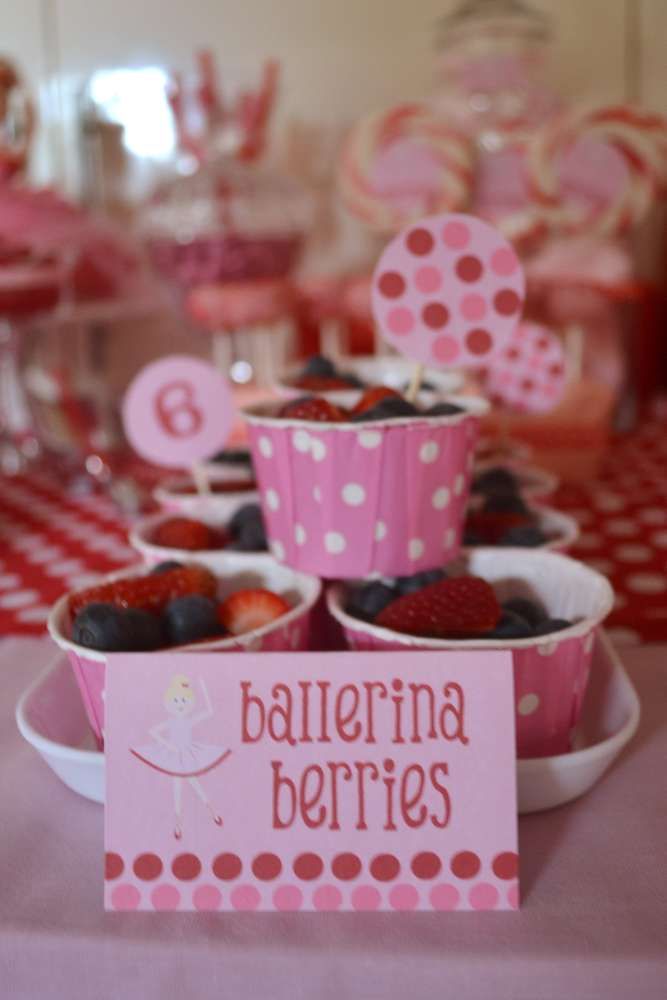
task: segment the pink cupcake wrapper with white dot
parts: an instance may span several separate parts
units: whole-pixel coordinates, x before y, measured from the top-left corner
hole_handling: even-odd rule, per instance
[[[309,648],[310,636],[310,615],[321,593],[321,583],[314,578],[290,573],[285,567],[279,567],[269,556],[258,556],[252,569],[248,567],[247,560],[231,556],[228,564],[229,578],[220,582],[220,598],[242,586],[266,586],[291,596],[296,602],[290,613],[277,622],[237,637],[224,637],[177,647],[179,653],[191,649],[200,652],[254,652],[303,651]],[[103,747],[105,714],[104,703],[106,670],[107,664],[116,654],[90,650],[69,640],[69,595],[63,595],[53,607],[48,622],[49,633],[58,646],[66,653],[74,672],[87,717],[99,746]],[[130,572],[126,570],[110,574],[99,582],[145,573],[146,567],[141,567]],[[236,586],[231,582],[235,576],[237,581]]]
[[[260,407],[247,412],[251,445],[270,546],[277,559],[295,568],[327,578],[361,578],[372,574],[405,575],[428,569],[455,557],[460,547],[465,509],[469,493],[474,447],[478,429],[478,418],[470,413],[428,420],[415,418],[370,424],[313,424],[272,418]]]
[[[333,586],[326,597],[329,611],[342,627],[349,648],[359,650],[442,649],[507,649],[512,652],[515,692],[517,755],[523,759],[567,753],[572,747],[572,733],[580,717],[590,672],[596,629],[613,607],[613,591],[603,576],[570,558],[544,551],[535,552],[513,549],[477,549],[466,557],[469,571],[480,575],[494,583],[501,599],[517,592],[517,580],[528,584],[524,592],[542,600],[551,616],[579,620],[569,629],[538,638],[509,641],[491,640],[429,640],[397,633],[358,620],[346,614],[342,607],[344,588]]]

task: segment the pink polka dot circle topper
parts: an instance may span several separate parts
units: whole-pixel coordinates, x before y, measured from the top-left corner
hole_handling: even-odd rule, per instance
[[[490,399],[494,402],[522,412],[548,412],[560,402],[565,391],[567,380],[567,367],[562,340],[547,328],[537,323],[525,322],[518,325],[500,353],[493,360],[484,374],[485,389]]]
[[[133,380],[123,400],[122,415],[125,432],[130,444],[141,457],[153,463],[170,468],[185,468],[209,457],[223,447],[229,435],[234,419],[234,407],[230,387],[220,372],[211,365],[191,356],[173,355],[146,365]]]
[[[402,353],[421,363],[434,367],[463,366],[474,368],[486,367],[491,359],[500,353],[512,335],[520,318],[525,294],[524,272],[510,243],[493,227],[475,217],[456,213],[445,213],[420,220],[396,236],[385,249],[375,270],[372,286],[372,306],[376,323],[383,336]]]

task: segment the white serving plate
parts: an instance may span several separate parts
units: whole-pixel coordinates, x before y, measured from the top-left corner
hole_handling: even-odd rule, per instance
[[[572,753],[551,757],[518,761],[518,806],[521,814],[548,809],[576,799],[596,784],[634,734],[639,721],[640,709],[638,697],[608,638],[601,633],[596,646],[590,682],[581,719],[575,734],[575,749]],[[96,750],[71,669],[60,652],[56,652],[51,663],[22,696],[16,708],[16,720],[22,735],[39,753],[64,784],[82,796],[96,802],[104,802],[104,755]]]

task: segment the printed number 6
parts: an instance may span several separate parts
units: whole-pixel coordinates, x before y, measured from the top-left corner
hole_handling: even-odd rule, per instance
[[[193,436],[199,432],[204,420],[201,410],[197,408],[194,401],[195,393],[193,385],[185,380],[175,380],[163,386],[155,396],[155,409],[158,421],[163,430],[171,436],[178,438],[185,438]]]

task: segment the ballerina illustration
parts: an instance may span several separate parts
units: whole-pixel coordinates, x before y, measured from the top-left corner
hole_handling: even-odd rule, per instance
[[[172,777],[175,818],[174,837],[181,840],[183,829],[183,786],[187,782],[207,809],[215,825],[222,826],[223,821],[208,798],[199,780],[200,776],[211,771],[225,761],[232,751],[217,745],[200,743],[193,738],[193,727],[214,715],[209,694],[204,681],[199,680],[205,708],[193,715],[196,703],[195,693],[191,682],[185,675],[174,675],[164,695],[163,703],[169,717],[149,730],[153,743],[132,748],[130,752],[145,764],[164,774]]]

